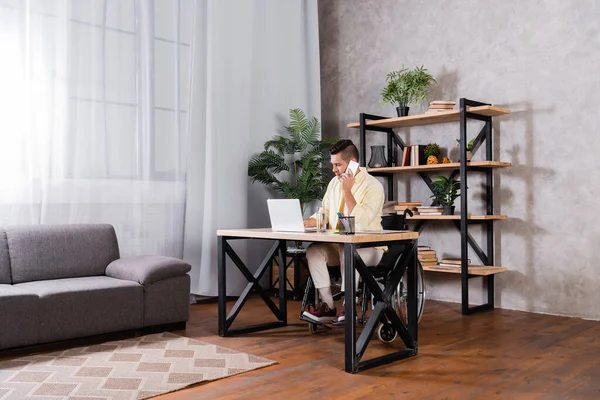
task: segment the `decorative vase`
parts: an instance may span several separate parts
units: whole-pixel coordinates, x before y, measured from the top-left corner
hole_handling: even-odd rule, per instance
[[[444,206],[443,209],[443,215],[454,215],[455,206]]]
[[[408,116],[409,111],[409,107],[407,106],[396,107],[398,117],[401,117]]]
[[[371,147],[371,157],[368,166],[371,168],[379,168],[387,166],[387,162],[385,158],[384,149],[385,151],[385,146],[381,145],[375,145]]]

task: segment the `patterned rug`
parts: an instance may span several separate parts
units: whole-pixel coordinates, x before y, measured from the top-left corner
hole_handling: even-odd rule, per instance
[[[0,400],[22,400],[26,399],[47,400],[131,400],[148,398],[184,388],[191,385],[227,377],[274,364],[274,361],[165,332],[129,339],[109,342],[101,344],[27,356],[8,360],[0,361]]]

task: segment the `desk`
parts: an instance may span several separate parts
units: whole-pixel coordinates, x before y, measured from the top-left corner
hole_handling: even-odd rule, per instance
[[[260,229],[218,230],[218,334],[222,336],[255,332],[287,325],[287,307],[285,293],[285,285],[284,260],[287,241],[338,243],[344,245],[345,293],[345,371],[351,373],[416,355],[418,351],[417,284],[416,276],[418,232],[406,231],[382,234],[369,234],[341,235],[328,232],[316,233],[275,232],[268,228]],[[383,291],[355,251],[362,247],[389,246],[404,245],[404,250],[399,260],[395,265]],[[388,319],[408,349],[360,362],[362,357],[379,322],[384,316]],[[277,322],[256,325],[234,329],[229,328],[254,288],[277,318]],[[275,241],[255,273],[251,273],[227,242],[238,239],[263,239]],[[355,268],[369,287],[376,303],[360,337],[356,341],[355,276]],[[249,282],[228,315],[226,308],[226,258],[227,254]],[[279,256],[279,308],[274,304],[266,290],[261,287],[259,282],[275,256]],[[408,323],[406,326],[396,312],[391,299],[406,269],[408,269],[407,295]]]

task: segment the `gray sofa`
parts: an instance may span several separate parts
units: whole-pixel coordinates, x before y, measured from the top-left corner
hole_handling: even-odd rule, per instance
[[[90,225],[43,225],[0,228],[0,346],[0,350],[52,342],[107,333],[125,331],[177,323],[182,329],[189,317],[190,265],[179,259],[159,256],[140,256],[121,258],[116,233],[111,225],[94,224]]]

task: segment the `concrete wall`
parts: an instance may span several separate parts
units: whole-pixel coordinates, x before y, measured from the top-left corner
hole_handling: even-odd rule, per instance
[[[499,2],[464,0],[426,2],[415,0],[329,0],[319,2],[323,135],[349,137],[358,142],[358,131],[346,128],[347,123],[357,121],[360,112],[393,116],[396,112],[390,105],[382,106],[380,94],[388,72],[407,66],[425,65],[437,79],[428,100],[468,98],[510,108],[513,114],[494,119],[495,158],[513,163],[513,168],[497,171],[495,181],[495,211],[510,216],[509,220],[496,223],[496,264],[508,267],[510,271],[496,277],[497,307],[600,319],[600,270],[596,248],[599,242],[600,220],[597,198],[600,194],[599,156],[600,140],[598,113],[600,107],[600,4],[596,2],[546,0],[542,2],[507,0]],[[437,142],[456,160],[458,123],[408,128],[398,132],[409,144]],[[423,232],[421,243],[430,245],[441,255],[459,255],[459,233],[447,223],[429,224]],[[427,298],[451,301],[461,301],[458,276],[427,273]],[[426,187],[420,177],[397,173],[398,199],[429,201]],[[470,212],[482,211],[480,181],[469,179]],[[472,300],[481,302],[484,293],[478,280],[471,280]],[[373,133],[367,144],[385,143],[383,134]],[[426,103],[411,106],[411,115],[426,108]],[[479,125],[469,125],[469,138],[479,132]],[[474,263],[480,263],[475,254],[469,254]]]

